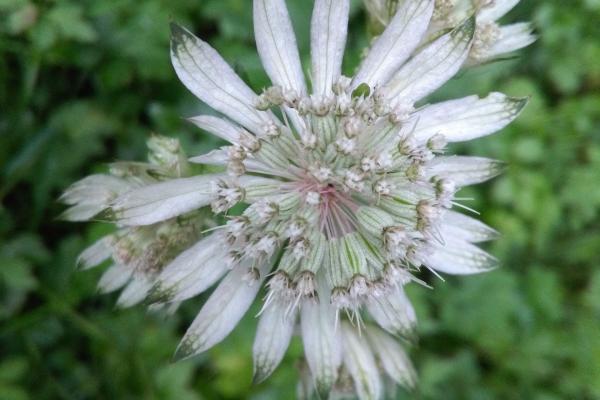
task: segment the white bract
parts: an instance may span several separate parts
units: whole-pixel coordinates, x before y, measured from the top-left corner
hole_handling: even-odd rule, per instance
[[[435,0],[434,12],[425,36],[425,42],[437,37],[443,32],[456,26],[463,20],[473,14],[477,16],[477,24],[472,45],[465,66],[480,64],[504,57],[515,51],[527,46],[536,40],[531,23],[521,22],[502,26],[496,22],[517,5],[520,0]],[[378,25],[385,27],[389,25],[394,17],[397,10],[405,6],[404,2],[412,4],[413,0],[363,0],[371,19]]]
[[[146,300],[154,304],[176,304],[202,292],[224,277],[206,302],[177,349],[177,358],[194,356],[219,342],[232,331],[266,283],[254,349],[256,382],[265,379],[279,364],[294,332],[301,336],[311,381],[322,397],[333,390],[354,392],[363,400],[383,397],[383,374],[402,385],[412,387],[416,380],[414,370],[394,336],[413,337],[417,317],[403,289],[421,269],[452,274],[470,274],[488,271],[496,266],[496,261],[476,244],[494,238],[497,232],[475,219],[451,209],[461,200],[454,196],[463,186],[482,182],[500,173],[500,163],[484,158],[446,156],[446,144],[474,139],[497,132],[515,119],[528,100],[493,93],[485,97],[470,96],[427,106],[421,101],[455,75],[471,55],[479,25],[473,16],[466,17],[445,33],[423,45],[438,2],[421,0],[403,2],[352,78],[343,76],[341,69],[347,31],[349,0],[316,0],[311,22],[311,81],[306,81],[296,44],[296,39],[284,0],[254,0],[254,28],[259,55],[273,85],[256,95],[210,45],[173,23],[171,53],[174,69],[186,88],[224,117],[198,115],[189,121],[231,144],[190,160],[223,168],[223,173],[163,179],[131,188],[115,185],[114,194],[99,190],[103,203],[93,208],[83,200],[86,219],[105,208],[125,232],[154,227],[209,206],[214,213],[226,216],[227,222],[175,257],[155,277]],[[89,250],[83,258],[94,264],[108,252]]]

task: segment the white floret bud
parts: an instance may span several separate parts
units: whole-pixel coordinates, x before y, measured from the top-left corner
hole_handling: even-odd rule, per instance
[[[291,108],[296,108],[300,100],[300,96],[299,95],[295,90],[291,89],[285,89],[283,93],[284,101],[285,105]]]
[[[230,160],[234,160],[241,161],[245,159],[247,155],[246,150],[240,145],[234,144],[236,145],[228,146],[227,149],[227,153],[228,157]]]
[[[301,136],[301,143],[304,148],[308,150],[312,150],[316,148],[317,147],[318,139],[316,135],[311,132],[307,132]]]
[[[383,151],[385,152],[380,153],[377,158],[376,161],[377,168],[381,170],[386,170],[392,167],[393,163],[393,159],[391,154],[387,151]]]
[[[332,91],[338,96],[344,93],[348,93],[352,80],[351,78],[344,76],[340,76],[340,77],[337,82],[333,84]]]
[[[239,134],[239,141],[240,145],[247,149],[250,153],[254,153],[258,151],[261,147],[260,142],[255,136],[247,131],[242,129]]]
[[[384,229],[383,238],[383,243],[386,250],[391,256],[396,257],[404,257],[407,248],[412,242],[412,238],[410,234],[404,227],[400,226],[392,226]]]
[[[296,260],[300,260],[306,257],[309,251],[310,247],[310,242],[305,238],[301,238],[292,244],[292,253],[294,257]]]
[[[440,134],[436,134],[434,135],[428,139],[427,144],[427,148],[433,152],[435,153],[439,153],[443,152],[447,144],[447,140],[444,135]]]
[[[349,290],[349,294],[351,298],[357,299],[367,294],[369,290],[368,283],[367,279],[364,276],[357,274],[352,279]]]
[[[404,285],[411,281],[411,277],[410,273],[395,262],[391,261],[385,264],[384,271],[384,275],[386,280],[391,283],[395,285]],[[406,254],[410,251],[407,249]],[[412,245],[407,248],[412,248]]]
[[[230,176],[237,177],[244,175],[246,173],[246,169],[242,161],[236,160],[232,160],[227,163],[227,172]]]
[[[411,135],[407,135],[402,137],[401,137],[398,143],[398,151],[401,155],[406,156],[410,156],[418,149],[418,145],[415,138]]]
[[[279,106],[282,105],[285,100],[282,88],[279,86],[274,86],[267,88],[263,93],[266,98],[271,104]]]
[[[251,253],[254,256],[259,256],[264,255],[269,256],[273,254],[278,245],[278,237],[276,233],[272,232],[268,232],[267,234],[258,240],[256,242],[252,248]]]
[[[373,188],[374,192],[378,194],[379,195],[383,195],[383,196],[391,194],[392,190],[394,189],[394,185],[388,181],[384,179],[380,179],[374,183]]]
[[[441,215],[441,209],[437,206],[431,202],[426,200],[420,200],[416,207],[417,215],[417,228],[420,232],[424,232],[431,228],[437,221]]]
[[[359,192],[363,191],[364,187],[364,183],[363,181],[364,177],[362,173],[354,170],[347,170],[344,174],[344,178],[343,180],[344,184],[348,189]]]
[[[254,204],[254,208],[261,222],[267,222],[277,215],[279,211],[279,206],[274,202],[266,200],[262,200]]]
[[[241,252],[237,250],[232,250],[227,253],[227,254],[225,258],[225,264],[228,269],[232,269],[234,266],[238,265],[241,260],[243,256]]]
[[[272,104],[269,99],[265,92],[263,93],[257,97],[255,104],[255,108],[261,111],[266,111],[272,107]]]
[[[356,113],[361,116],[362,120],[369,124],[376,120],[378,116],[374,110],[375,105],[373,100],[370,96],[366,98],[359,98],[356,103],[355,108]]]
[[[309,170],[310,174],[321,183],[323,183],[327,181],[331,178],[332,174],[332,170],[330,168],[324,167],[310,167]]]
[[[389,114],[391,110],[387,96],[386,90],[380,87],[375,89],[373,96],[374,106],[373,110],[377,116],[383,116]]]
[[[250,222],[248,218],[244,216],[237,216],[231,218],[226,224],[225,229],[228,235],[232,237],[237,238],[241,237],[249,226]]]
[[[343,123],[343,128],[345,133],[347,137],[352,138],[353,138],[359,135],[362,129],[362,122],[359,118],[353,117],[348,117]]]
[[[211,183],[213,193],[217,194],[217,199],[211,205],[213,212],[218,213],[226,211],[234,205],[243,200],[245,193],[243,188],[234,185],[230,185],[223,181],[216,181]]]
[[[350,115],[353,111],[352,107],[353,103],[352,99],[350,95],[346,93],[342,93],[337,95],[335,108],[337,115]]]
[[[393,110],[389,115],[389,119],[391,123],[396,124],[400,124],[405,122],[409,119],[411,114],[415,111],[413,104],[401,102],[395,106]]]
[[[297,292],[302,296],[307,297],[312,297],[316,296],[315,276],[313,272],[309,271],[302,271],[296,279],[295,283]]]
[[[424,168],[420,162],[412,162],[405,171],[405,175],[409,181],[414,182],[421,180],[426,176]]]
[[[315,115],[320,116],[324,116],[328,115],[332,108],[334,104],[334,99],[330,97],[326,96],[318,95],[311,96],[312,110]]]
[[[146,143],[150,151],[148,156],[151,163],[161,165],[170,168],[174,168],[181,162],[182,152],[179,140],[172,138],[153,134],[147,141]]]
[[[389,291],[388,287],[383,279],[378,279],[378,280],[370,282],[369,288],[369,292],[368,296],[375,298],[381,298],[385,296]]]
[[[310,98],[308,97],[304,97],[298,102],[297,109],[299,115],[304,116],[310,113],[312,109],[312,102]]]
[[[352,305],[349,295],[348,291],[344,288],[340,287],[336,287],[332,290],[331,299],[331,303],[334,307],[339,309],[344,308],[350,308]]]
[[[260,272],[257,268],[253,267],[247,269],[247,271],[242,278],[242,280],[248,284],[250,286],[251,286],[260,280]]]
[[[368,172],[376,170],[377,166],[377,162],[374,158],[369,156],[366,156],[362,158],[361,163],[361,170],[364,172]]]
[[[321,198],[320,194],[314,191],[310,191],[306,193],[305,201],[310,205],[315,206],[316,206],[320,204]]]
[[[341,137],[336,140],[335,145],[336,150],[340,153],[344,155],[348,155],[350,154],[355,150],[356,146],[356,140],[352,138],[342,137]]]
[[[266,122],[265,122],[263,126],[264,134],[268,137],[278,137],[281,133],[281,131],[279,127],[274,121],[270,120]]]
[[[267,285],[270,291],[274,293],[281,294],[287,294],[291,287],[290,280],[288,275],[285,271],[279,270],[274,273],[272,277],[269,281]]]
[[[438,203],[442,206],[446,208],[452,208],[452,201],[457,189],[455,182],[449,179],[441,179],[436,182],[436,196]]]
[[[307,225],[307,221],[303,218],[296,218],[291,222],[286,231],[287,236],[291,239],[296,239],[303,235],[305,233]]]
[[[423,242],[420,246],[416,245],[411,245],[407,250],[406,255],[406,259],[414,266],[418,268],[425,264],[426,259],[428,255],[432,251],[430,246]]]

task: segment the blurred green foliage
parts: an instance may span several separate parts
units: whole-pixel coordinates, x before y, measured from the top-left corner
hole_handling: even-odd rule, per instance
[[[294,361],[302,352],[300,343],[294,342],[280,369],[265,384],[251,386],[251,345],[255,323],[252,312],[222,345],[190,361],[171,364],[170,356],[202,300],[191,301],[173,318],[150,315],[142,308],[114,310],[114,296],[99,296],[94,289],[100,271],[74,272],[74,261],[80,249],[107,230],[102,224],[76,225],[56,220],[62,209],[55,201],[63,188],[114,159],[142,159],[145,139],[151,131],[179,137],[192,155],[216,146],[217,141],[191,128],[181,117],[209,111],[182,88],[170,66],[168,55],[168,20],[180,22],[213,44],[257,91],[268,82],[254,49],[250,0],[45,0],[0,0],[0,342],[0,398],[4,400],[47,399],[292,399],[297,377]],[[600,0],[523,0],[507,20],[533,20],[540,39],[517,58],[464,72],[435,97],[444,98],[499,90],[511,95],[531,95],[532,101],[522,116],[500,134],[455,148],[460,152],[497,158],[508,162],[507,173],[488,184],[464,191],[484,218],[504,235],[489,248],[500,260],[503,268],[481,276],[430,279],[436,290],[412,287],[410,293],[419,313],[421,341],[411,352],[422,379],[417,394],[398,393],[399,398],[475,400],[498,399],[600,399],[600,124]],[[350,71],[357,63],[367,41],[364,13],[355,1],[345,67]],[[289,0],[302,53],[308,61],[308,24],[312,3],[305,0]]]

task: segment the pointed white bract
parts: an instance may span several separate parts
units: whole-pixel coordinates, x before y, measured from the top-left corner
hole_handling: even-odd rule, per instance
[[[504,167],[503,163],[496,160],[480,157],[450,156],[439,157],[431,163],[431,167],[428,173],[428,177],[437,177],[450,180],[457,186],[466,186],[481,183],[495,177],[501,173]]]
[[[424,263],[427,267],[440,272],[457,275],[466,275],[487,272],[497,267],[497,260],[487,253],[472,244],[462,240],[448,237],[444,245],[434,244],[429,254],[425,256]]]
[[[379,360],[385,373],[394,380],[397,384],[402,385],[410,389],[414,388],[417,383],[417,377],[416,372],[404,350],[400,345],[397,340],[376,328],[371,328],[366,331],[367,339],[374,353]]]
[[[268,378],[277,367],[283,358],[288,347],[292,336],[296,321],[296,310],[289,312],[287,303],[276,302],[263,312],[259,320],[253,347],[254,367],[254,382],[258,383]]]
[[[301,327],[304,346],[305,357],[315,381],[315,385],[318,391],[322,395],[327,395],[336,381],[338,376],[338,369],[342,361],[342,351],[340,333],[336,325],[336,317],[334,311],[327,302],[318,303],[311,300],[306,300],[302,306],[301,315]]]
[[[462,24],[450,32],[443,35],[428,45],[401,68],[386,86],[389,96],[393,99],[411,104],[432,93],[456,74],[468,56],[475,28],[475,18],[469,18]]]
[[[248,276],[249,272],[243,268],[238,268],[231,271],[213,292],[187,331],[177,349],[175,359],[184,359],[204,351],[223,340],[234,328],[249,308],[257,294],[267,268],[263,266],[262,271],[256,270],[256,276]]]
[[[313,86],[313,92],[318,95],[325,96],[331,96],[333,86],[340,78],[347,33],[347,23],[349,15],[350,0],[315,0],[311,26],[311,59]]]
[[[383,392],[383,386],[373,353],[365,339],[356,332],[355,328],[344,323],[342,329],[343,334],[344,352],[344,365],[353,379],[357,395],[361,399],[370,400],[381,399]]]
[[[78,258],[77,265],[84,269],[88,269],[97,266],[106,260],[110,258],[112,254],[111,241],[112,240],[111,236],[107,236],[100,239],[90,246],[83,251]]]
[[[295,35],[288,11],[284,0],[255,0],[254,5],[254,27],[257,49],[264,67],[274,85],[279,85],[285,90],[294,90],[297,96],[306,93],[306,86],[301,64]]]
[[[399,286],[388,294],[379,298],[372,299],[367,305],[369,312],[380,326],[391,334],[402,336],[411,340],[414,336],[414,331],[417,323],[416,314],[410,302],[403,289]]]
[[[193,117],[188,120],[199,128],[208,132],[232,144],[239,144],[244,131],[243,129],[222,118],[206,115],[202,115]]]
[[[125,308],[133,306],[143,301],[152,285],[152,282],[145,276],[141,276],[136,279],[132,279],[123,290],[119,296],[117,300],[117,306]]]
[[[405,1],[399,9],[384,32],[374,43],[353,79],[356,87],[363,82],[372,87],[380,85],[388,81],[392,74],[408,59],[419,44],[426,30],[433,11],[434,0],[417,0],[415,1]]]
[[[68,189],[62,200],[72,207],[66,212],[67,219],[110,218],[119,229],[83,252],[79,262],[85,269],[111,258],[114,265],[104,275],[99,286],[104,291],[125,287],[118,300],[120,307],[141,303],[172,312],[180,303],[217,285],[179,344],[175,358],[188,358],[221,342],[237,325],[266,283],[253,350],[256,382],[266,379],[280,363],[295,332],[301,337],[307,367],[305,380],[323,399],[350,387],[361,400],[384,398],[383,375],[411,389],[417,381],[414,370],[394,336],[415,340],[417,316],[403,288],[412,282],[428,285],[415,276],[424,269],[439,274],[475,274],[495,269],[496,260],[476,245],[498,236],[492,228],[452,208],[469,209],[457,194],[462,187],[487,180],[501,172],[501,163],[487,158],[446,155],[446,144],[479,138],[500,131],[517,117],[527,100],[494,93],[482,98],[474,96],[427,105],[425,99],[469,63],[519,46],[531,38],[522,24],[497,29],[512,32],[498,40],[494,20],[511,7],[480,9],[483,23],[472,13],[458,16],[448,1],[419,0],[402,2],[388,27],[374,43],[353,78],[342,75],[343,54],[348,30],[349,0],[315,0],[311,23],[310,85],[306,84],[292,23],[284,0],[254,0],[254,27],[259,56],[273,85],[256,94],[241,80],[211,46],[175,24],[170,55],[176,72],[188,90],[225,117],[204,115],[189,118],[197,127],[226,141],[227,145],[190,160],[224,172],[195,176],[177,144],[163,139],[151,143],[150,163],[114,163],[110,174],[90,177]],[[215,215],[220,227],[206,221],[205,215]]]
[[[255,133],[261,132],[263,123],[268,119],[264,114],[253,107],[257,97],[252,91],[237,75],[212,47],[176,24],[172,24],[171,59],[176,72],[180,79],[187,88],[199,98],[216,110],[222,113],[251,131]]]
[[[98,283],[98,290],[102,293],[109,293],[119,289],[126,285],[130,279],[132,274],[132,271],[121,265],[113,265],[106,270],[101,277]]]
[[[210,287],[222,277],[228,271],[225,248],[220,244],[224,237],[218,234],[213,234],[204,238],[180,254],[167,265],[163,269],[154,281],[153,286],[147,298],[148,303],[165,303],[180,302],[195,296],[201,293]]]
[[[460,99],[447,101],[427,106],[415,114],[416,123],[414,127],[413,135],[420,141],[426,141],[438,134],[443,135],[448,142],[458,142],[471,140],[497,132],[514,120],[527,103],[528,98],[515,98],[506,96],[500,93],[492,93],[485,97],[471,96]]]
[[[111,208],[118,220],[124,225],[130,226],[149,225],[178,216],[210,204],[218,194],[210,189],[209,184],[224,177],[220,175],[214,176],[207,175],[170,180],[153,184],[129,191],[116,199]]]

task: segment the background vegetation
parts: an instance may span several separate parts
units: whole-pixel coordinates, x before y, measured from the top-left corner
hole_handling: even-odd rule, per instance
[[[114,296],[98,296],[94,287],[101,271],[75,272],[73,263],[79,251],[108,229],[102,225],[71,224],[56,220],[63,208],[55,201],[67,184],[106,167],[104,163],[117,159],[133,160],[144,157],[144,140],[152,132],[180,137],[191,155],[217,145],[215,140],[189,126],[180,118],[207,111],[178,81],[168,61],[168,20],[181,22],[214,45],[257,90],[267,83],[254,48],[249,0],[0,0],[0,398],[4,400],[51,399],[287,399],[293,396],[296,378],[295,361],[302,348],[295,342],[282,366],[268,382],[252,387],[250,350],[255,322],[251,315],[222,345],[190,361],[171,364],[170,357],[201,301],[191,301],[172,319],[148,314],[142,307],[114,310]],[[413,287],[409,294],[418,308],[421,342],[411,352],[422,379],[417,394],[398,393],[400,399],[600,399],[600,104],[600,0],[524,0],[506,20],[533,20],[540,39],[516,59],[465,72],[436,97],[443,98],[498,90],[513,95],[532,95],[532,100],[522,117],[500,134],[459,147],[456,151],[498,158],[509,163],[506,174],[469,192],[483,218],[504,234],[489,250],[501,260],[502,268],[482,276],[430,279],[436,290]],[[354,67],[367,40],[363,10],[355,1],[346,68]],[[312,2],[289,0],[303,56],[308,57],[308,23]]]

